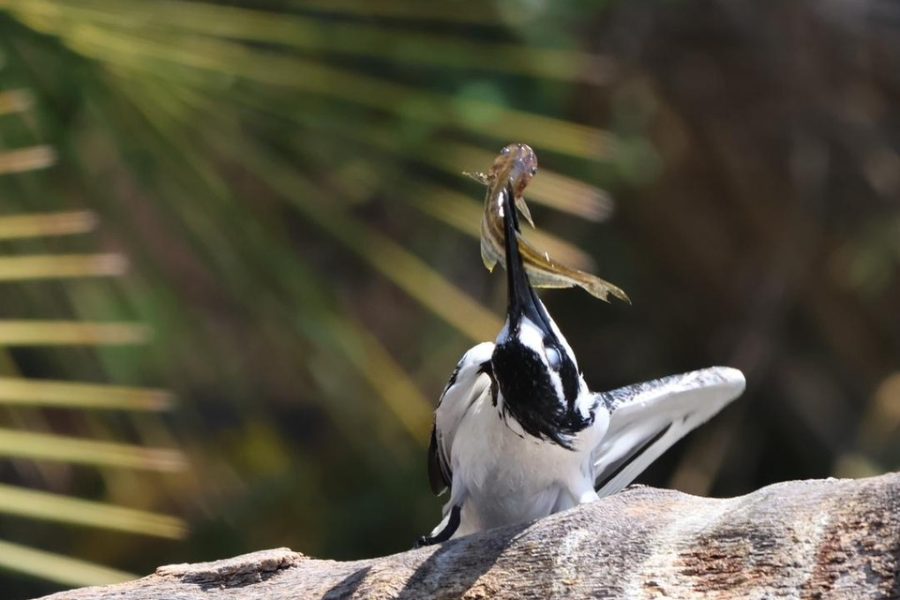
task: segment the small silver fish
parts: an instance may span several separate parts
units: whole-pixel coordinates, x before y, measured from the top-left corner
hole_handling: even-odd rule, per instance
[[[527,144],[512,144],[502,149],[487,174],[463,172],[468,176],[488,186],[481,228],[481,255],[486,268],[491,272],[498,261],[505,265],[503,207],[504,194],[512,194],[516,208],[534,228],[534,223],[524,199],[523,193],[531,179],[537,172],[537,157]],[[594,275],[553,262],[547,253],[539,251],[521,236],[517,228],[517,240],[531,286],[547,288],[566,288],[578,286],[599,299],[607,301],[609,294],[630,303],[628,296],[618,287]]]

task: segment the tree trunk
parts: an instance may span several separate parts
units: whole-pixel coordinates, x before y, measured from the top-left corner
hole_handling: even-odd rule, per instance
[[[159,568],[154,575],[123,584],[70,591],[47,597],[56,600],[100,600],[169,599],[189,600],[250,599],[515,598],[685,598],[746,599],[779,598],[853,599],[900,598],[900,473],[870,479],[798,481],[772,485],[745,496],[726,500],[695,497],[672,491],[641,487],[529,524],[493,530],[436,546],[369,560],[342,562],[312,559],[286,549],[269,550],[211,563],[174,565]]]

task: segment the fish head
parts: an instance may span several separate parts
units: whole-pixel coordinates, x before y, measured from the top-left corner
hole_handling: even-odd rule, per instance
[[[499,185],[505,186],[511,182],[515,197],[520,197],[530,181],[537,172],[538,163],[536,155],[530,146],[521,142],[504,147],[494,161],[489,174],[490,181],[495,181]]]

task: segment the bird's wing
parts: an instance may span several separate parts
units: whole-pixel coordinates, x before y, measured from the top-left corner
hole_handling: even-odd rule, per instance
[[[745,387],[745,378],[739,370],[726,367],[714,367],[633,385],[598,394],[601,405],[605,405],[610,415],[608,430],[593,454],[596,491],[600,497],[612,494],[622,489],[671,446],[689,432],[709,419],[741,394]]]
[[[428,472],[431,489],[437,496],[449,488],[452,482],[451,458],[450,453],[456,431],[467,412],[474,402],[491,388],[492,382],[491,360],[494,344],[486,341],[470,349],[461,359],[441,395],[437,409],[428,452]]]

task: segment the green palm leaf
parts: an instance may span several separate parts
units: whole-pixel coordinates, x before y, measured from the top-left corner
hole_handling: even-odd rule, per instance
[[[0,416],[17,424],[21,429],[0,428],[0,458],[15,464],[34,463],[41,472],[49,460],[66,466],[81,465],[97,469],[116,468],[162,471],[181,471],[186,467],[185,457],[178,450],[158,449],[109,441],[73,438],[49,432],[54,420],[32,409],[50,407],[83,410],[161,411],[171,406],[171,395],[159,391],[94,384],[21,378],[16,359],[8,349],[19,346],[39,347],[77,345],[90,347],[144,343],[148,338],[148,328],[134,323],[94,323],[68,320],[0,319],[0,372]],[[187,528],[181,519],[144,510],[121,507],[109,501],[84,500],[61,494],[0,484],[0,516],[84,526],[172,539],[183,538]],[[128,263],[117,253],[72,254],[50,253],[0,256],[0,283],[5,283],[122,275]],[[0,541],[0,567],[69,585],[85,585],[116,582],[134,577],[127,573],[7,541]],[[0,217],[0,240],[19,240],[32,244],[48,237],[84,234],[94,229],[98,220],[89,212],[67,212]],[[0,153],[0,174],[27,173],[52,166],[56,153],[45,145]],[[29,109],[28,94],[8,92],[0,96],[0,113],[16,113]],[[102,420],[83,412],[81,420],[88,430],[96,430]],[[47,432],[27,430],[44,428]]]
[[[167,422],[154,414],[171,407],[171,394],[140,387],[150,364],[172,383],[182,401],[179,426],[190,434],[198,484],[172,483],[146,494],[156,501],[207,511],[289,480],[300,480],[304,499],[330,483],[294,449],[286,420],[265,412],[303,410],[334,444],[320,454],[371,468],[387,480],[411,474],[428,436],[434,395],[465,344],[494,337],[502,324],[486,292],[434,265],[457,265],[459,252],[442,250],[436,232],[460,234],[476,262],[481,190],[462,177],[461,170],[486,170],[498,148],[512,141],[528,142],[552,158],[565,155],[577,170],[565,174],[545,167],[529,189],[530,202],[593,222],[607,218],[613,204],[600,188],[577,177],[616,154],[617,141],[601,129],[567,120],[563,101],[538,111],[528,97],[538,86],[601,83],[615,65],[573,47],[517,41],[515,17],[473,1],[450,6],[395,2],[299,2],[281,10],[259,10],[253,3],[111,0],[0,1],[0,44],[11,83],[0,95],[0,127],[17,145],[0,153],[0,187],[19,203],[0,222],[0,283],[17,292],[0,304],[6,319],[0,322],[0,406],[17,415],[14,427],[0,424],[0,453],[17,464],[35,464],[47,483],[57,468],[91,464],[107,486],[106,500],[69,498],[60,493],[0,487],[0,514],[165,537],[184,535],[184,523],[142,508],[113,506],[140,498],[126,490],[186,467]],[[374,307],[354,269],[383,280],[404,299],[404,324],[417,331],[415,347],[407,347],[409,333],[392,337],[370,331]],[[564,262],[590,268],[592,259],[568,241],[542,230],[533,233],[536,243]],[[19,362],[37,352],[60,371],[20,378]],[[86,247],[77,237],[99,224],[109,248]],[[59,408],[77,414],[82,426],[73,432],[54,427]],[[73,584],[117,577],[85,567],[83,574],[58,580]],[[314,523],[305,520],[304,541],[319,544]],[[257,347],[278,349],[261,361],[253,358]],[[239,425],[218,425],[232,413],[240,414]],[[58,181],[43,176],[58,159]],[[135,272],[118,283],[127,266],[122,248]],[[422,30],[434,24],[453,24],[446,31]],[[153,341],[140,361],[135,347]]]

